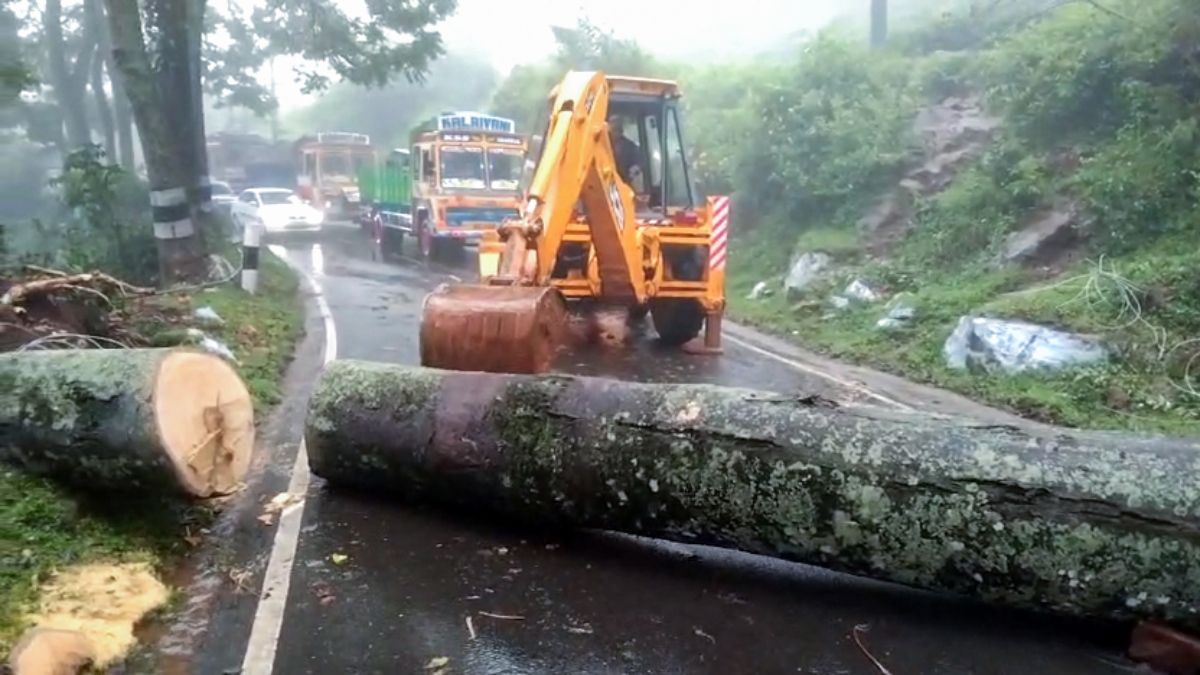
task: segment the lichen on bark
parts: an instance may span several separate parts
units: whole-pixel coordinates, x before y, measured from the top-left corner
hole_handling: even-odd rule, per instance
[[[310,414],[310,451],[321,457],[331,481],[388,488],[398,495],[507,517],[542,526],[590,527],[740,549],[933,590],[949,591],[1003,604],[1109,617],[1159,617],[1194,626],[1200,595],[1200,488],[1195,483],[1200,450],[1193,440],[1063,431],[1055,436],[929,416],[847,408],[828,409],[776,394],[703,385],[648,385],[584,377],[464,374],[340,360],[336,379],[323,378],[313,398],[326,421],[316,436]],[[494,392],[471,428],[455,417],[453,435],[444,433],[451,421],[437,399],[472,383],[482,392]],[[374,455],[387,471],[363,471],[364,455]],[[458,457],[468,445],[481,461],[469,466]]]
[[[170,491],[177,486],[172,464],[161,448],[153,412],[152,383],[160,362],[169,350],[64,350],[20,352],[0,354],[0,461],[40,474],[91,489]]]

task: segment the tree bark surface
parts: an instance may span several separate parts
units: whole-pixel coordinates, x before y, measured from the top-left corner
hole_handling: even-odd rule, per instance
[[[136,0],[105,0],[113,57],[132,111],[152,192],[163,193],[179,189],[187,190],[194,182],[194,168],[186,151],[194,145],[194,129],[190,123],[190,87],[187,68],[187,47],[183,22],[187,19],[179,2],[155,2],[147,13],[155,17],[157,30],[152,59],[147,44],[140,6]],[[187,236],[157,239],[162,286],[205,279],[208,269],[207,251],[200,236],[194,232]],[[190,215],[184,217],[194,226]]]
[[[586,377],[480,374],[341,360],[327,366],[311,398],[305,433],[311,471],[332,483],[387,491],[403,499],[504,517],[534,526],[595,528],[738,549],[917,587],[971,596],[997,604],[1108,618],[1156,617],[1200,628],[1200,447],[1192,440],[1064,430],[1056,435],[940,417],[850,407],[757,391],[702,385],[641,384]]]
[[[206,497],[233,491],[245,475],[254,443],[253,404],[237,372],[214,355],[180,350],[156,349],[122,350],[115,349],[13,352],[0,355],[0,461],[81,489]]]

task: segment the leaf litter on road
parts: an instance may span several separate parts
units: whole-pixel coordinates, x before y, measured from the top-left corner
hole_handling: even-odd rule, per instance
[[[264,505],[262,514],[259,515],[257,519],[264,524],[269,526],[274,524],[278,516],[282,516],[283,513],[303,501],[303,496],[285,492],[278,494]]]

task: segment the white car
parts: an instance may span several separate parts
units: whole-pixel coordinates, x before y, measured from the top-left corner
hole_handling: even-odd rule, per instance
[[[233,218],[239,229],[255,226],[267,233],[290,232],[311,232],[321,230],[324,220],[324,213],[306,203],[291,190],[275,188],[253,188],[243,191],[231,208]]]

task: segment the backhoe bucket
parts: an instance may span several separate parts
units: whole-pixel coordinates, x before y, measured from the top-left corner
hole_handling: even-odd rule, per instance
[[[524,374],[537,374],[549,371],[565,338],[566,320],[566,304],[560,292],[549,287],[472,285],[443,285],[430,293],[423,303],[420,343],[421,362],[423,366],[450,370]]]

